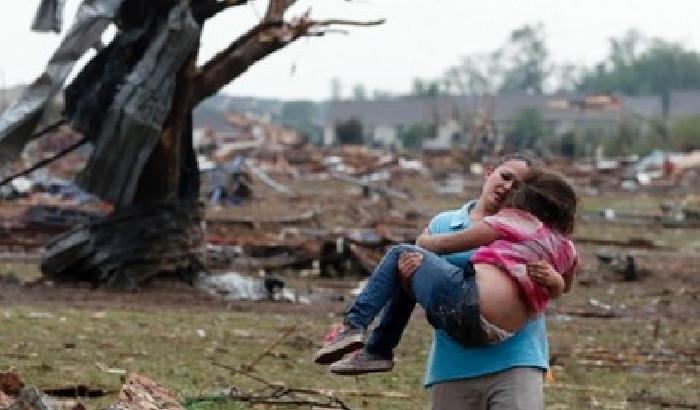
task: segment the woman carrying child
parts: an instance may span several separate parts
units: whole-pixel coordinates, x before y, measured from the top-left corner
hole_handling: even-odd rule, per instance
[[[518,187],[511,192],[500,211],[465,230],[449,234],[433,235],[421,235],[416,243],[422,247],[410,245],[393,246],[374,271],[363,291],[347,311],[344,328],[330,339],[314,356],[315,362],[321,364],[333,363],[364,344],[366,329],[400,284],[396,271],[400,255],[407,252],[419,252],[424,256],[421,265],[412,277],[409,292],[424,309],[430,323],[437,329],[443,329],[454,339],[466,346],[485,346],[506,340],[530,318],[542,312],[550,298],[555,298],[569,289],[577,264],[576,250],[567,236],[573,229],[577,199],[573,189],[561,176],[540,170],[531,170]],[[482,246],[473,254],[471,262],[459,269],[434,253],[446,253]],[[538,276],[527,275],[525,266],[530,262],[545,261],[561,273]]]

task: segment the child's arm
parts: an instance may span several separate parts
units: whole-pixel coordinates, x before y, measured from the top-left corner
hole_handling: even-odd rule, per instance
[[[475,248],[481,246],[487,245],[499,238],[499,234],[496,230],[486,223],[480,221],[474,224],[470,227],[461,231],[451,233],[430,235],[425,232],[418,237],[416,244],[430,251],[440,254],[446,254],[458,252]]]
[[[563,276],[550,265],[543,261],[538,261],[527,264],[527,273],[533,281],[547,288],[550,298],[555,299],[559,297],[564,293],[569,292],[573,279],[573,275],[569,275]]]
[[[575,255],[573,264],[569,270],[564,276],[565,284],[564,293],[568,293],[570,291],[573,284],[573,278],[579,267],[579,261],[578,254]]]

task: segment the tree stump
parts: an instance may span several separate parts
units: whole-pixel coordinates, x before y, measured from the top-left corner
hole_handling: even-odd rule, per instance
[[[155,276],[171,275],[192,283],[199,272],[204,270],[205,246],[203,223],[203,205],[197,202],[166,201],[153,204],[134,206],[119,210],[101,220],[84,224],[52,239],[47,245],[40,265],[45,278],[59,282],[68,281],[89,281],[93,286],[119,290],[133,291]]]

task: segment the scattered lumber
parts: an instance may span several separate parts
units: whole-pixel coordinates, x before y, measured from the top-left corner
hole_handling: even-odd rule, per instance
[[[116,402],[108,406],[106,410],[141,410],[148,409],[171,410],[185,410],[173,394],[161,385],[145,376],[135,373],[129,374],[120,391]]]

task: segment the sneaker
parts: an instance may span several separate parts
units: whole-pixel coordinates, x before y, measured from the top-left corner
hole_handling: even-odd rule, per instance
[[[324,346],[315,353],[313,359],[316,364],[331,364],[341,359],[345,355],[363,347],[365,340],[365,330],[353,327],[347,326],[338,326],[332,329],[326,337]]]
[[[355,352],[347,356],[341,360],[329,366],[330,371],[335,374],[342,375],[355,375],[378,372],[387,372],[393,369],[394,363],[392,359],[387,359],[377,355],[368,352],[363,349]]]

